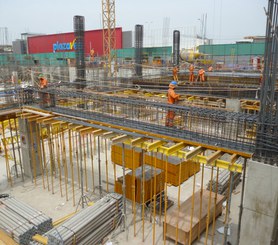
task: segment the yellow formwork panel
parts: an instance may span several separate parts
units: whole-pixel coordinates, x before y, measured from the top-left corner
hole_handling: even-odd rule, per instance
[[[132,153],[132,150],[130,146],[125,145],[125,167],[131,169],[135,169],[142,165],[141,164],[142,152],[137,149],[139,148],[135,148],[134,151],[133,155]],[[114,144],[116,145],[112,145],[111,150],[111,158],[112,162],[118,165],[122,165],[123,160],[122,155],[122,146],[120,145]]]
[[[171,184],[172,185],[177,186],[181,184],[185,181],[191,176],[200,171],[200,163],[197,163],[191,160],[183,161],[176,157],[170,157],[172,156],[168,157],[167,168],[167,183]],[[158,153],[157,160],[153,155],[152,157],[149,153],[145,155],[145,164],[147,164],[153,166],[156,164],[156,167],[162,170],[166,170],[166,161],[165,156],[163,160],[162,159],[162,155]],[[179,177],[180,163],[181,165],[180,182],[179,181]]]

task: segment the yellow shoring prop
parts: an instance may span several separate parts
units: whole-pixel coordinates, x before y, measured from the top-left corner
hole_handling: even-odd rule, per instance
[[[3,139],[2,140],[4,148],[5,156],[6,167],[7,179],[9,183],[10,181],[11,188],[13,185],[13,184],[11,176],[10,168],[9,164],[9,160],[8,156],[9,156],[6,144],[6,140],[4,139],[6,139],[5,134],[4,123],[2,120],[1,124],[2,122],[2,135]]]
[[[35,187],[37,185],[36,178],[36,165],[35,156],[34,143],[33,134],[32,130],[31,123],[28,123],[30,135],[31,153],[31,159],[33,171],[33,179]]]
[[[56,128],[54,128],[54,132],[55,136],[54,134],[55,142],[54,140],[55,144],[56,152],[54,150],[56,157],[57,155],[57,160],[59,175],[59,184],[61,197],[63,197],[62,180],[62,174],[61,170],[62,172],[60,157],[60,145],[58,131],[60,131]],[[52,126],[52,131],[53,129],[53,124]]]
[[[214,202],[214,206],[213,221],[212,235],[211,244],[212,245],[214,244],[214,237],[216,225],[216,209],[217,203],[218,189],[218,185],[219,173],[219,169],[217,166],[216,180],[215,195]]]
[[[62,129],[60,133],[61,145],[62,157],[62,161],[64,169],[65,188],[66,195],[66,199],[67,201],[69,200],[68,195],[68,172],[66,152],[65,140],[64,129]]]
[[[206,245],[207,245],[208,234],[209,232],[210,216],[211,200],[212,188],[213,174],[214,168],[212,165],[211,170],[210,186],[210,188],[209,199],[207,215],[206,226],[205,244]]]
[[[73,139],[72,138],[72,130],[70,129],[68,130],[68,134],[69,150],[69,156],[70,162],[71,176],[72,186],[73,202],[73,206],[75,206],[75,194],[74,179],[74,175],[73,160],[72,143]]]
[[[45,189],[46,188],[45,185],[44,175],[43,166],[42,160],[41,147],[40,138],[41,140],[39,133],[40,131],[38,129],[38,124],[35,124],[36,136],[37,146],[38,158],[39,156],[40,169],[42,177],[43,188]]]
[[[166,156],[165,169],[165,189],[164,194],[165,192],[164,198],[164,202],[165,200],[164,205],[164,230],[163,228],[164,232],[164,245],[166,245],[166,231],[167,223],[166,225],[167,219],[167,189],[168,173],[168,156]]]
[[[203,195],[203,191],[204,175],[204,164],[202,164],[201,178],[201,182],[200,197],[200,203],[199,218],[198,234],[198,240],[200,240],[201,229],[201,225],[202,209]]]
[[[91,163],[91,167],[92,183],[92,189],[93,193],[95,191],[94,178],[94,156],[93,147],[92,136],[93,135],[89,134],[90,144],[90,153]]]

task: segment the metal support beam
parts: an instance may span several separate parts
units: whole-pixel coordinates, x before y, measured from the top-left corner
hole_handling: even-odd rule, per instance
[[[200,146],[197,147],[193,150],[185,154],[184,159],[187,160],[194,158],[196,156],[202,152],[205,151],[205,148],[204,148]]]
[[[207,157],[207,164],[210,165],[216,160],[224,154],[223,152],[219,150],[220,151],[217,151],[211,155]]]

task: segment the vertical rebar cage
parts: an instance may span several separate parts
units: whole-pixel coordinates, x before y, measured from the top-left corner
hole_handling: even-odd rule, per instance
[[[86,86],[86,82],[85,63],[84,42],[84,33],[85,25],[84,16],[74,16],[74,25],[75,45],[76,65],[76,84],[77,82],[76,88],[78,89],[82,89]]]
[[[278,102],[278,97],[276,89],[276,80],[277,76],[276,72],[277,68],[277,57],[278,47],[277,43],[278,27],[278,0],[269,0],[268,9],[266,13],[267,17],[266,30],[266,40],[265,49],[264,64],[263,81],[261,87],[261,94],[260,103],[261,107],[259,112],[256,145],[255,157],[259,160],[271,164],[278,164],[278,110],[277,106]]]
[[[179,62],[180,50],[180,31],[176,30],[174,30],[173,35],[173,65],[175,66],[179,66]]]
[[[142,59],[143,41],[143,25],[136,25],[135,28],[135,64],[136,62],[135,67],[136,76],[141,77],[142,77]]]

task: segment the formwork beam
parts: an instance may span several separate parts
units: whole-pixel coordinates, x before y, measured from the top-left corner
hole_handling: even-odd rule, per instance
[[[217,151],[211,155],[207,157],[207,164],[210,165],[216,160],[223,155],[224,155],[224,152],[223,152],[219,150]]]
[[[175,145],[169,146],[165,146],[172,141],[166,140],[157,140],[150,142],[151,138],[142,136],[143,137],[139,137],[134,135],[122,134],[116,128],[116,132],[112,131],[114,130],[113,125],[110,125],[109,130],[100,128],[101,129],[97,129],[97,125],[92,126],[88,126],[82,125],[68,121],[62,121],[58,118],[51,116],[44,118],[39,118],[35,121],[38,123],[56,125],[56,124],[63,125],[67,125],[68,129],[74,130],[85,134],[91,133],[94,137],[101,136],[107,139],[111,139],[112,143],[115,144],[124,142],[132,146],[137,146],[149,152],[153,151],[162,153],[166,156],[175,156],[181,159],[187,160],[191,160],[207,165],[207,164],[235,172],[242,172],[242,166],[235,163],[237,159],[242,156],[236,153],[230,152],[226,152],[219,150],[214,153],[208,157],[201,155],[204,152],[208,150],[214,150],[203,146],[197,146],[193,150],[187,151],[183,149],[189,146],[196,146],[193,141],[191,145],[189,142],[180,141],[176,141]],[[218,158],[225,154],[231,154],[230,161],[225,161]],[[28,114],[29,119],[36,115]]]
[[[154,142],[149,144],[147,147],[147,151],[152,151],[156,150],[163,145],[165,145],[167,142],[159,140],[158,140]]]
[[[196,156],[202,152],[205,151],[205,148],[204,148],[200,146],[197,147],[189,152],[187,153],[185,153],[184,159],[187,160],[194,158]]]
[[[179,143],[178,143],[168,148],[166,152],[164,153],[167,155],[171,155],[180,150],[186,147],[186,144],[182,142],[181,142]]]
[[[112,139],[112,144],[116,144],[125,142],[126,141],[132,137],[128,135],[121,135],[119,136],[118,136]]]
[[[141,145],[150,139],[146,138],[147,137],[137,137],[139,138],[132,139],[131,142],[131,146],[133,147],[139,145]]]

